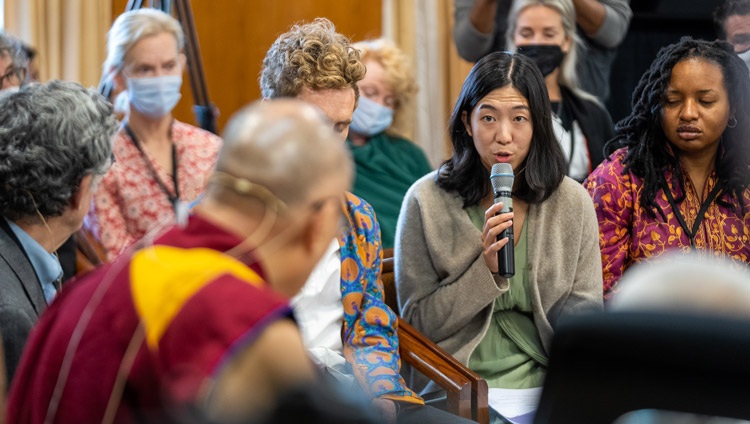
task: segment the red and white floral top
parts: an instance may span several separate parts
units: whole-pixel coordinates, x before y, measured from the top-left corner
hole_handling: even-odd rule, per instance
[[[97,238],[106,250],[109,261],[125,249],[151,231],[167,227],[175,221],[175,213],[168,196],[153,177],[142,155],[124,129],[120,129],[115,138],[113,150],[114,163],[96,190],[85,225]],[[178,165],[177,169],[180,198],[182,202],[192,202],[204,191],[208,178],[214,167],[222,141],[218,136],[193,126],[175,120],[172,127],[172,140],[175,145]],[[154,169],[170,194],[174,196],[174,184],[171,172],[149,158]]]

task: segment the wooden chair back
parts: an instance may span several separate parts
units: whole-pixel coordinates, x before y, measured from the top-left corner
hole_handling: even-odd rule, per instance
[[[462,364],[451,355],[429,339],[408,323],[399,317],[398,322],[399,352],[402,359],[446,391],[447,397],[444,409],[458,416],[476,421],[483,424],[489,424],[488,388],[487,382],[478,375]],[[393,250],[388,248],[384,253],[381,278],[383,283],[386,304],[398,315],[400,315],[395,280]]]
[[[385,303],[398,315],[400,315],[400,311],[398,303],[397,292],[395,284],[393,249],[386,249],[383,251],[384,255],[382,262],[382,269],[381,278],[384,288]]]
[[[76,275],[80,275],[90,271],[107,261],[106,252],[104,248],[101,244],[91,232],[81,227],[74,235],[76,243]]]

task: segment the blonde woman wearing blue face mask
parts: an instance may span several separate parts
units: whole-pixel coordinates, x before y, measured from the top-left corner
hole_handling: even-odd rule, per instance
[[[404,195],[412,183],[432,170],[422,148],[402,136],[407,118],[404,114],[409,108],[417,89],[408,59],[403,52],[390,42],[382,39],[376,39],[353,44],[360,52],[367,71],[365,77],[358,84],[360,95],[351,123],[347,143],[351,150],[356,164],[356,174],[353,193],[369,202],[373,206],[382,234],[383,248],[393,248],[396,223]]]
[[[172,16],[155,9],[145,8],[124,13],[117,18],[108,34],[108,51],[103,74],[113,82],[116,91],[123,91],[118,100],[126,96],[127,102],[117,102],[123,106],[124,119],[114,141],[114,164],[97,189],[87,225],[104,246],[109,260],[146,235],[183,218],[186,213],[186,204],[196,199],[204,189],[210,172],[214,166],[221,141],[219,137],[203,130],[175,120],[171,112],[181,98],[182,75],[186,60],[183,53],[184,37],[180,24]]]
[[[506,42],[508,48],[532,59],[544,76],[552,111],[553,125],[556,137],[565,155],[568,166],[567,176],[581,182],[604,160],[603,145],[614,136],[614,125],[608,112],[596,97],[582,89],[577,68],[582,45],[576,29],[576,6],[572,0],[514,0],[509,12]]]

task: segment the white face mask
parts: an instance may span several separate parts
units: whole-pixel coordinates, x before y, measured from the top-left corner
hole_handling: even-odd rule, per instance
[[[740,53],[738,53],[738,55],[745,63],[750,70],[750,49],[749,49],[744,52]]]
[[[181,75],[164,76],[141,78],[127,78],[127,87],[129,95],[129,103],[137,110],[148,117],[159,118],[171,112],[181,97],[180,90],[182,82]]]
[[[21,89],[20,88],[19,86],[12,86],[4,89],[0,89],[0,95],[7,95],[12,93],[17,92]]]
[[[393,119],[394,110],[369,99],[363,96],[360,96],[358,105],[353,114],[352,121],[350,127],[351,131],[369,137],[381,133],[391,126]]]

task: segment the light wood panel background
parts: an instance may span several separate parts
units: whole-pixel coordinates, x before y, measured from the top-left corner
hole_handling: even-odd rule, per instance
[[[309,21],[317,17],[326,17],[336,25],[338,32],[348,36],[354,41],[380,36],[382,31],[382,0],[291,0],[281,1],[241,0],[195,0],[191,2],[210,100],[221,110],[216,125],[220,131],[233,113],[246,104],[260,98],[258,79],[263,59],[267,50],[276,38],[296,22]],[[185,72],[182,92],[183,96],[174,112],[177,119],[195,124],[195,119],[192,110],[193,98],[187,74]],[[126,9],[127,0],[113,0],[113,20]]]

